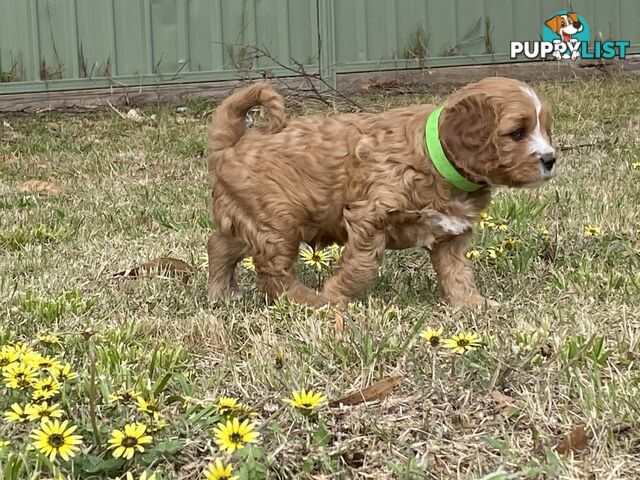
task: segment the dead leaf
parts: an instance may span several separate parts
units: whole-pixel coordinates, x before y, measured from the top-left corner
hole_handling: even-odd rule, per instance
[[[194,270],[190,265],[183,261],[178,259],[162,257],[158,257],[147,262],[137,267],[116,273],[112,276],[117,277],[135,278],[155,276],[163,276],[167,277],[180,278],[183,283],[187,284]]]
[[[572,451],[574,452],[583,450],[588,446],[589,437],[583,425],[579,424],[574,427],[569,435],[561,440],[558,444],[555,449],[559,454],[564,455]]]
[[[336,332],[341,333],[344,331],[344,320],[341,314],[336,312],[335,317],[335,328]]]
[[[504,415],[508,417],[517,409],[515,405],[515,400],[511,397],[503,393],[498,390],[494,390],[490,392],[489,396],[496,405],[497,409]]]
[[[329,407],[335,407],[341,404],[346,405],[356,405],[365,402],[377,400],[381,400],[388,396],[393,390],[397,386],[402,382],[404,376],[397,376],[384,379],[368,387],[350,394],[343,398],[329,403]]]
[[[25,193],[35,193],[60,196],[64,194],[64,190],[59,186],[54,183],[46,181],[34,180],[26,180],[20,187],[20,192]]]

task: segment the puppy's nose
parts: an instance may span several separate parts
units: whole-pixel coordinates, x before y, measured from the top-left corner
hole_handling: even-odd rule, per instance
[[[556,161],[556,158],[555,153],[551,152],[553,153],[546,153],[541,156],[540,159],[546,170],[551,171]]]

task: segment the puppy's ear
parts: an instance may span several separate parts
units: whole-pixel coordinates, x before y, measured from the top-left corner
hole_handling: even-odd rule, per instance
[[[562,18],[558,15],[546,21],[545,23],[554,33],[558,33],[561,27]]]
[[[579,22],[579,19],[577,13],[573,12],[571,12],[567,14],[567,15],[570,20],[575,23],[575,22]]]
[[[497,158],[498,154],[495,141],[497,133],[498,117],[492,101],[485,94],[475,94],[463,98],[444,109],[441,115],[439,124],[441,141],[450,161],[458,168],[482,179],[488,172],[489,162]]]

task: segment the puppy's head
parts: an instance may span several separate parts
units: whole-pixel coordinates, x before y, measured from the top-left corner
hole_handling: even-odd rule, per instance
[[[460,90],[447,101],[440,117],[440,139],[449,158],[469,179],[489,184],[517,187],[536,186],[551,178],[554,174],[555,150],[551,144],[551,121],[549,109],[532,88],[520,81],[498,77],[489,77]]]

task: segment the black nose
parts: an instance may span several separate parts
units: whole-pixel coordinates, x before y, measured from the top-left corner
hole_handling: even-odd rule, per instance
[[[541,156],[540,159],[545,168],[550,171],[553,167],[556,161],[555,153],[546,153]]]
[[[574,20],[573,25],[576,29],[580,30],[580,29],[582,25],[580,21],[575,21]]]

